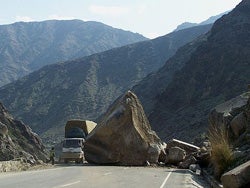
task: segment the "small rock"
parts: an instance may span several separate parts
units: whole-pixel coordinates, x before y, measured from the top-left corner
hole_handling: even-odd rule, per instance
[[[191,164],[189,167],[190,170],[194,172],[196,172],[198,170],[202,171],[201,170],[201,166],[200,168],[199,164]]]
[[[177,164],[185,159],[186,155],[186,151],[185,150],[180,148],[181,147],[170,147],[172,148],[168,149],[165,163],[173,164]]]
[[[196,163],[197,161],[195,157],[191,155],[190,156],[186,158],[183,162],[180,162],[179,167],[179,168],[188,169],[190,165]]]

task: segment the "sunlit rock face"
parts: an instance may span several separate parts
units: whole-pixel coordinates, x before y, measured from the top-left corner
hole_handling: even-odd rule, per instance
[[[162,146],[161,141],[154,131],[152,131],[148,120],[145,114],[142,106],[136,95],[129,91],[114,102],[110,107],[97,126],[87,138],[85,145],[85,157],[88,162],[103,164],[132,165],[143,165],[148,162],[153,163],[157,163]]]
[[[46,152],[45,147],[37,134],[33,132],[31,128],[27,125],[20,121],[12,117],[12,116],[3,105],[0,101],[0,161],[16,160],[22,158],[31,163],[35,163],[40,159],[46,162],[47,156]]]

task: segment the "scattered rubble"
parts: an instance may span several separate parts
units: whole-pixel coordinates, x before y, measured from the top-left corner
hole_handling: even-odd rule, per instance
[[[226,173],[224,173],[221,178],[222,183],[224,187],[242,187],[243,178],[245,180],[243,184],[248,181],[249,184],[250,176],[249,166],[250,156],[249,154],[250,150],[250,91],[242,94],[222,104],[218,105],[213,109],[209,115],[209,119],[210,125],[219,128],[224,128],[227,132],[230,143],[232,150],[233,161],[231,165],[226,168],[228,172],[222,171]]]

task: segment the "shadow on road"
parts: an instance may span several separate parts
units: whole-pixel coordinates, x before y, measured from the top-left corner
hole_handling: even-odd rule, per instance
[[[201,187],[210,187],[207,181],[206,182],[202,174],[200,175],[197,174],[190,170],[184,169],[175,169],[171,172],[174,174],[174,173],[178,174],[182,174],[182,175],[184,174],[189,177],[189,179],[192,181],[186,183],[192,184],[192,186]]]

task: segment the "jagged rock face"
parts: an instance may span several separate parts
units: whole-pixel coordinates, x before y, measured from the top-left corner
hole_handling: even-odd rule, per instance
[[[213,109],[211,111],[209,115],[209,124],[212,125],[217,126],[215,127],[225,126],[229,127],[231,124],[236,129],[231,131],[236,132],[237,127],[235,127],[239,122],[240,121],[245,121],[238,117],[240,117],[241,112],[243,112],[246,107],[248,101],[249,95],[250,94],[246,93],[229,100],[224,103],[218,105]]]
[[[237,152],[243,153],[239,156],[238,162],[239,161],[245,161],[250,160],[250,156],[248,154],[250,151],[250,118],[249,114],[250,108],[250,92],[246,92],[241,95],[234,98],[221,104],[216,106],[211,112],[209,115],[209,122],[210,126],[221,127],[225,127],[228,132],[228,133],[230,140],[235,148],[237,148]]]
[[[16,120],[12,117],[1,103],[0,104],[0,149],[1,147],[0,154],[0,160],[9,160],[16,159],[21,157],[30,160],[34,161],[39,159],[44,160],[46,159],[46,155],[44,149],[45,149],[39,137],[33,132],[32,132],[31,128],[24,124],[20,121]]]
[[[154,131],[152,131],[146,116],[140,103],[136,95],[129,91],[125,95],[115,101],[114,103],[103,117],[91,134],[87,137],[84,150],[86,161],[101,164],[135,165],[143,165],[147,162],[154,163],[158,162],[159,155],[161,150],[161,141]]]
[[[221,104],[216,106],[211,112],[209,115],[209,124],[213,126],[219,127],[223,126],[227,128],[230,132],[230,133],[234,140],[238,139],[241,135],[245,133],[250,126],[249,122],[250,118],[247,114],[248,112],[248,108],[250,108],[250,92],[246,92],[248,93],[243,93],[243,94]]]
[[[197,137],[202,137],[207,130],[208,125],[207,116],[210,111],[213,107],[230,99],[246,91],[247,84],[250,84],[250,6],[249,1],[243,1],[231,12],[220,19],[216,21],[208,35],[207,40],[202,42],[194,52],[190,55],[182,69],[175,74],[169,84],[162,88],[162,92],[157,95],[157,101],[149,116],[149,121],[154,129],[162,139],[170,139],[175,138],[190,142],[194,142]],[[151,82],[152,86],[157,83]]]

